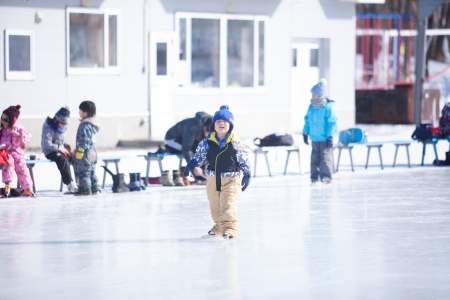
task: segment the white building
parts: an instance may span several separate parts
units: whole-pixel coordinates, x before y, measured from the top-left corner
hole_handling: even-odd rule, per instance
[[[354,98],[355,34],[355,0],[131,0],[36,0],[32,1],[0,0],[0,29],[3,35],[0,45],[5,54],[0,57],[0,110],[12,104],[22,104],[21,121],[33,135],[33,146],[39,145],[41,125],[47,115],[52,115],[61,106],[68,106],[73,112],[69,138],[73,138],[77,125],[78,104],[87,98],[97,103],[97,119],[101,129],[97,142],[101,146],[114,146],[118,140],[145,139],[161,139],[172,124],[201,110],[213,113],[222,104],[228,104],[235,116],[239,134],[244,137],[254,137],[278,131],[299,131],[303,125],[303,117],[309,102],[309,88],[322,77],[328,80],[330,97],[337,101],[336,107],[340,128],[352,125],[355,117]]]

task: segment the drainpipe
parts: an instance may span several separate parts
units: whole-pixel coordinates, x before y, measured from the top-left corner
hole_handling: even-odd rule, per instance
[[[148,66],[149,51],[148,50],[148,42],[149,44],[147,26],[148,10],[149,0],[144,0],[143,5],[143,17],[142,40],[142,51],[143,49],[142,58],[142,63],[141,74],[147,74],[146,79],[146,89],[147,109],[148,115],[147,119],[148,125],[148,137],[150,140],[152,134],[151,129],[151,107],[150,103],[151,99],[150,86],[150,74]]]

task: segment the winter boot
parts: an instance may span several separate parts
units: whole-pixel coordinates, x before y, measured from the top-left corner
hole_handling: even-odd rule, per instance
[[[321,179],[322,183],[326,184],[330,184],[331,182],[331,178],[329,177],[325,177]]]
[[[146,190],[146,179],[145,181],[142,177],[141,179],[140,173],[136,173],[137,175],[137,180],[139,183],[141,191],[142,190]]]
[[[22,197],[34,197],[34,193],[29,189],[26,189],[22,191],[21,194]]]
[[[208,232],[208,235],[211,236],[215,236],[219,234],[220,234],[220,229],[218,225],[214,225]]]
[[[172,177],[170,173],[170,171],[163,171],[162,173],[161,180],[160,180],[162,185],[165,186],[174,186],[174,183]]]
[[[184,183],[179,170],[173,170],[173,181],[176,187],[177,186],[184,186]]]
[[[5,183],[4,190],[4,197],[6,197],[6,198],[10,196],[11,194],[11,187],[10,183]]]
[[[141,189],[140,174],[138,173],[131,173],[129,174],[130,180],[129,186],[128,186],[130,191],[140,191]]]
[[[232,239],[234,238],[234,234],[230,231],[229,232],[228,230],[223,233],[223,238],[226,239]]]
[[[129,192],[130,190],[126,183],[124,178],[125,178],[123,173],[118,173],[120,174],[113,175],[113,185],[112,190],[114,193],[118,193]]]

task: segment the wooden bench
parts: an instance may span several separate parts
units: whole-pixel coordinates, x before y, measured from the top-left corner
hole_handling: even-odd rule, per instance
[[[297,156],[299,172],[301,175],[301,167],[300,152],[299,147],[295,146],[275,146],[271,147],[257,147],[253,149],[254,157],[254,170],[253,175],[255,178],[256,174],[258,157],[259,155],[263,155],[265,160],[266,166],[269,176],[272,176],[272,174],[269,161],[268,154],[270,150],[279,150],[286,151],[286,158],[284,166],[284,170],[283,174],[286,175],[289,162],[291,154],[295,153]]]
[[[421,166],[423,166],[426,153],[426,149],[429,144],[433,146],[434,153],[436,161],[437,160],[438,160],[437,144],[439,141],[439,139],[435,138],[427,140],[421,141],[419,141],[423,144],[422,151]]]
[[[33,192],[34,194],[36,191],[36,187],[35,183],[34,172],[33,170],[36,164],[41,163],[53,163],[55,162],[45,159],[27,159],[26,162],[27,167],[29,171],[32,182],[32,186]],[[61,177],[60,184],[60,192],[62,192],[63,188],[63,182]]]
[[[338,150],[338,157],[337,161],[336,168],[332,167],[335,169],[335,172],[338,172],[339,170],[341,155],[342,150],[347,149],[348,151],[351,165],[351,169],[353,173],[354,171],[354,166],[352,152],[354,145],[352,144],[342,145],[344,144],[338,144],[335,148],[339,149]],[[332,157],[334,158],[333,155],[332,153]],[[334,162],[333,165],[334,167]]]
[[[151,162],[153,161],[157,162],[159,167],[160,172],[161,176],[163,171],[162,161],[165,157],[170,156],[176,156],[179,160],[179,168],[183,167],[182,166],[183,160],[184,158],[182,154],[173,154],[165,152],[166,153],[160,154],[149,152],[148,153],[143,155],[139,155],[139,157],[143,157],[146,161],[146,178],[149,178],[150,172]]]
[[[370,153],[372,148],[376,148],[378,150],[379,160],[379,165],[381,169],[384,169],[382,157],[381,148],[383,147],[384,143],[380,142],[370,142],[365,144],[367,148],[367,152],[365,168],[366,170],[368,167],[369,160],[370,156]]]
[[[398,151],[400,147],[404,147],[406,152],[407,158],[408,167],[410,168],[411,167],[410,160],[410,156],[409,147],[411,143],[410,141],[394,141],[392,142],[395,147],[394,158],[393,163],[393,167],[395,167],[396,166]]]
[[[101,158],[99,159],[103,161],[105,167],[108,167],[108,163],[109,165],[110,163],[115,165],[116,174],[119,174],[119,165],[121,158],[117,157],[104,157],[106,158]],[[102,187],[102,189],[104,189],[106,180],[107,171],[105,169],[103,172]]]

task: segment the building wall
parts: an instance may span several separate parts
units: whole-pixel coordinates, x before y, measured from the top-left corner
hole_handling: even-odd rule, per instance
[[[79,6],[81,1],[38,1],[28,2],[23,6],[16,6],[19,1],[1,1],[0,6],[0,28],[1,32],[0,47],[2,53],[4,48],[4,29],[18,29],[33,30],[35,37],[35,81],[4,81],[4,55],[0,55],[0,84],[1,110],[12,104],[20,103],[22,107],[21,121],[33,135],[31,146],[38,146],[40,142],[40,132],[42,123],[47,115],[53,115],[60,106],[68,106],[73,114],[68,133],[68,141],[74,141],[78,120],[78,105],[82,100],[91,99],[97,104],[97,121],[102,129],[97,142],[102,146],[114,146],[118,139],[128,139],[148,137],[148,115],[147,74],[142,72],[143,62],[143,1],[137,0],[125,5],[119,0],[106,0],[104,1],[88,1],[91,7],[118,9],[122,43],[119,45],[121,52],[121,72],[117,75],[66,75],[66,6]],[[43,20],[38,25],[34,21],[34,16],[37,11]]]
[[[262,1],[251,0],[245,1],[224,1],[212,0],[207,2],[195,0],[163,0],[152,2],[150,8],[150,31],[175,31],[174,13],[179,12],[199,12],[264,15],[269,17],[266,28],[266,88],[247,90],[214,89],[203,90],[175,87],[171,105],[177,109],[172,116],[173,121],[192,116],[195,111],[202,110],[213,113],[223,103],[228,104],[234,113],[241,137],[252,137],[278,131],[300,131],[303,125],[303,111],[292,123],[291,104],[291,52],[290,47],[293,40],[300,38],[310,38],[327,40],[329,56],[325,71],[328,75],[330,97],[338,101],[336,105],[340,126],[345,127],[354,124],[354,32],[354,4],[330,0],[280,1],[276,0]],[[308,106],[310,94],[299,100]]]
[[[80,1],[28,1],[26,7],[16,6],[16,1],[1,1],[0,6],[0,29],[31,29],[35,31],[36,80],[32,81],[4,81],[3,56],[0,56],[0,91],[2,108],[20,102],[23,106],[22,121],[34,135],[33,146],[40,143],[40,127],[45,116],[53,114],[61,105],[70,106],[74,116],[68,138],[73,139],[77,124],[76,115],[79,102],[85,99],[92,99],[98,104],[98,121],[102,129],[97,143],[101,146],[113,146],[120,139],[148,138],[149,128],[149,113],[151,119],[148,90],[148,46],[142,41],[148,37],[142,30],[145,25],[148,32],[175,31],[175,12],[199,12],[261,15],[269,17],[266,26],[266,42],[265,87],[260,89],[212,89],[204,90],[172,87],[171,97],[160,102],[167,107],[167,119],[170,124],[201,110],[214,113],[221,104],[227,103],[235,115],[237,127],[242,137],[253,137],[277,131],[299,131],[304,124],[293,119],[291,111],[291,51],[290,47],[293,40],[304,38],[322,39],[329,48],[329,65],[325,66],[328,75],[330,97],[338,101],[336,105],[340,128],[354,123],[354,31],[354,4],[331,0],[270,0],[264,1],[252,0],[240,1],[208,0],[164,0],[154,1],[138,0],[126,2],[118,0],[88,0],[90,6],[115,9],[119,9],[122,34],[121,53],[121,71],[119,75],[66,75],[66,58],[65,41],[66,37],[65,6],[78,6]],[[34,24],[34,15],[37,10],[42,17],[42,23]],[[307,107],[310,95],[306,95],[302,100]],[[146,10],[148,19],[144,22],[143,15]],[[153,134],[152,138],[161,138],[161,134]],[[304,111],[299,113],[298,121],[302,119]],[[2,52],[4,47],[2,37],[0,44]]]

